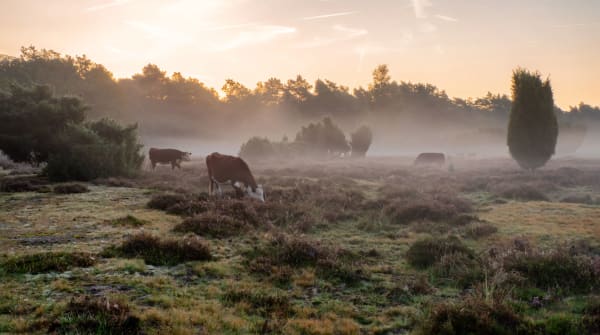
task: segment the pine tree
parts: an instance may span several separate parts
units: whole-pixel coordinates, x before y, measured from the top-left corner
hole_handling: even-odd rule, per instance
[[[549,80],[542,81],[539,73],[532,73],[524,69],[519,68],[513,72],[512,87],[513,104],[511,110],[508,128],[507,142],[511,155],[523,169],[533,170],[542,166],[548,161],[555,152],[558,134],[558,124],[554,109],[553,95],[551,85]]]

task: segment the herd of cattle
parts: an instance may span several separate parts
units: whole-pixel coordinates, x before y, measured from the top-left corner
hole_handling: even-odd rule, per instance
[[[264,192],[261,184],[257,184],[246,162],[239,157],[221,154],[216,152],[206,156],[206,162],[209,180],[209,196],[222,195],[221,185],[231,185],[239,196],[247,195],[251,198],[259,200],[264,202]],[[149,158],[153,171],[157,164],[170,164],[172,169],[176,168],[181,168],[181,161],[191,161],[191,153],[182,151],[175,149],[168,149],[150,148],[149,153]],[[442,153],[420,153],[413,164],[418,165],[433,165],[441,167],[445,164],[445,155]]]

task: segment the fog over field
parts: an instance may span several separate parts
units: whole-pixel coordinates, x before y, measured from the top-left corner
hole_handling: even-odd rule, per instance
[[[4,0],[0,6],[0,192],[0,334],[191,335],[225,334],[330,335],[600,335],[600,58],[600,1],[594,0],[561,1],[555,0],[396,0],[392,1],[328,0],[114,0],[62,1]]]

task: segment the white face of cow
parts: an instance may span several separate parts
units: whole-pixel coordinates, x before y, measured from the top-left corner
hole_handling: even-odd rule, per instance
[[[181,156],[182,161],[190,161],[191,159],[191,153],[189,152],[185,152],[182,156],[182,158]]]
[[[264,193],[262,185],[258,185],[256,189],[257,190],[253,192],[251,187],[249,185],[247,188],[247,192],[248,196],[254,199],[259,200],[263,202],[265,201],[264,198]]]

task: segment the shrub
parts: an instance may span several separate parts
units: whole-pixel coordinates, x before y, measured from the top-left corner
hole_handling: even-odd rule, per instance
[[[248,230],[248,226],[241,221],[232,218],[231,216],[216,214],[212,212],[206,212],[184,220],[183,222],[175,226],[174,231],[181,232],[191,232],[203,236],[208,236],[220,238],[234,236]]]
[[[291,313],[291,305],[289,296],[284,292],[274,289],[265,290],[260,288],[243,287],[232,287],[227,290],[222,297],[222,299],[226,305],[232,305],[240,302],[244,302],[250,305],[253,311],[263,315],[269,315],[273,313],[279,314],[281,316],[286,316]]]
[[[549,201],[549,198],[541,191],[534,186],[526,184],[519,184],[515,185],[511,184],[500,184],[495,187],[494,193],[499,196],[510,199],[526,201]]]
[[[260,268],[268,268],[269,265],[273,266],[288,265],[294,267],[314,266],[318,275],[323,278],[339,279],[345,282],[351,283],[361,279],[364,275],[357,261],[358,256],[343,249],[335,249],[321,245],[319,242],[314,241],[301,237],[288,236],[280,234],[271,238],[266,245],[256,248],[247,254],[248,260],[257,260],[262,264]],[[254,264],[250,268],[257,268]]]
[[[84,125],[67,125],[64,130],[57,135],[57,148],[51,152],[48,159],[48,163],[44,171],[50,179],[59,181],[70,180],[90,180],[102,177],[117,176],[131,176],[139,170],[145,157],[140,153],[142,145],[138,143],[137,130],[137,125],[124,127],[109,119],[104,119],[88,123]]]
[[[478,261],[469,255],[462,252],[453,252],[455,253],[444,254],[433,266],[432,273],[439,278],[446,278],[455,281],[460,287],[465,288],[469,287],[484,278],[483,270]]]
[[[529,323],[515,312],[511,307],[503,303],[488,303],[480,299],[470,297],[464,301],[456,304],[443,304],[435,306],[433,310],[428,317],[421,325],[420,334],[425,335],[444,335],[481,334],[498,335],[521,334],[533,334],[532,329]]]
[[[126,302],[119,300],[113,300],[106,298],[98,298],[86,296],[71,299],[66,308],[55,322],[48,329],[48,333],[71,334],[119,334],[128,335],[141,333],[140,322],[139,318],[131,314],[130,308]]]
[[[131,258],[142,258],[147,264],[154,265],[174,265],[189,261],[198,261],[211,260],[212,258],[208,245],[200,238],[191,236],[180,239],[175,239],[171,238],[163,239],[148,233],[139,233],[125,239],[121,245],[117,247],[110,247],[103,252],[104,256],[115,256]]]
[[[267,138],[253,137],[241,146],[239,153],[240,157],[246,160],[253,161],[253,160],[258,161],[271,158],[275,156],[276,152],[274,145]]]
[[[351,134],[351,138],[350,145],[352,151],[351,152],[352,157],[364,157],[370,146],[372,141],[372,132],[370,128],[366,126],[362,126],[355,131],[355,132]]]
[[[443,256],[456,253],[461,253],[470,258],[474,257],[473,251],[466,246],[456,237],[450,236],[452,237],[440,238],[435,238],[431,237],[416,241],[411,245],[406,254],[409,264],[418,268],[425,268],[430,266],[441,260]]]
[[[83,253],[55,252],[49,252],[45,253],[41,253],[18,256],[14,256],[0,262],[0,272],[9,273],[30,273],[34,274],[52,272],[63,272],[75,267],[88,267],[94,265],[96,260],[91,254]]]
[[[29,176],[25,177],[6,177],[0,180],[0,192],[40,192],[44,191],[48,188],[47,183],[48,183],[47,179],[40,177],[34,177]]]
[[[86,185],[79,183],[65,183],[63,184],[59,184],[54,186],[53,188],[53,192],[59,194],[85,193],[90,191]]]
[[[593,198],[588,194],[572,194],[570,195],[564,196],[564,197],[560,199],[560,202],[568,203],[589,204],[594,204],[595,202]]]
[[[128,215],[123,217],[122,217],[111,220],[108,220],[108,223],[119,226],[126,226],[139,227],[144,225],[147,224],[147,221],[142,220],[132,215]]]
[[[308,126],[302,127],[296,136],[295,141],[297,143],[303,144],[308,154],[313,154],[318,156],[337,155],[348,152],[350,148],[343,132],[328,116],[320,122],[316,123],[310,123]]]
[[[505,268],[510,271],[516,271],[523,275],[532,284],[539,288],[557,290],[561,292],[584,293],[588,293],[599,288],[600,282],[600,278],[596,272],[593,261],[589,256],[570,255],[566,250],[559,249],[548,253],[533,252],[531,253],[516,253],[505,259],[504,264]]]
[[[390,219],[392,223],[401,224],[407,224],[416,221],[440,221],[445,220],[451,222],[455,220],[462,214],[472,211],[470,202],[456,196],[441,195],[434,195],[436,196],[422,195],[417,196],[417,200],[401,200],[393,202],[386,206],[384,210],[386,214]]]
[[[465,227],[463,231],[465,236],[472,239],[477,239],[485,237],[494,234],[498,231],[498,228],[488,223],[477,223],[471,224]]]
[[[511,110],[508,128],[507,141],[511,155],[523,169],[533,170],[544,165],[555,152],[558,134],[558,124],[554,109],[553,95],[550,80],[542,81],[539,73],[532,73],[523,69],[518,69],[513,72],[512,86],[513,104]]]
[[[147,204],[148,208],[166,211],[170,208],[179,203],[187,201],[187,199],[184,195],[178,194],[161,194],[157,195],[154,195],[151,199]]]

